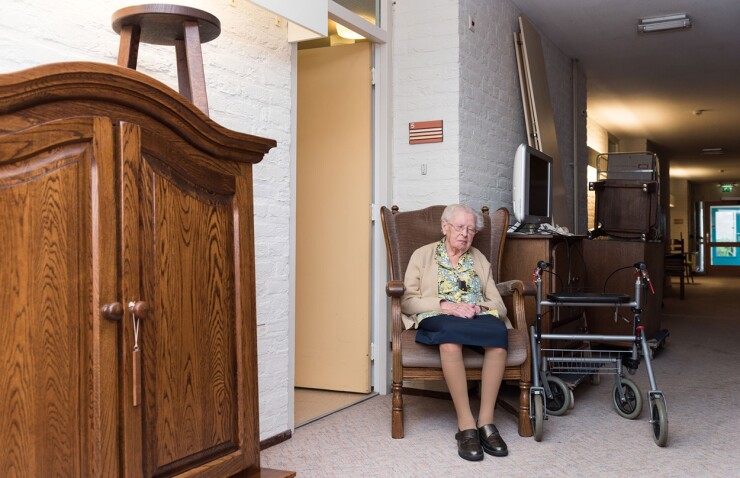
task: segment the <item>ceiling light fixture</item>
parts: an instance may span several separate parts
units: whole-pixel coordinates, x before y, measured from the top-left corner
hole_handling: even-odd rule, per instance
[[[704,148],[701,150],[701,154],[704,155],[720,155],[724,154],[724,149],[721,147],[715,147],[713,148]]]
[[[337,33],[341,38],[357,40],[366,38],[347,27],[339,23],[336,24]]]
[[[687,14],[673,14],[669,15],[659,16],[639,19],[638,28],[638,33],[644,33],[661,31],[679,29],[687,29],[691,27],[691,21]]]

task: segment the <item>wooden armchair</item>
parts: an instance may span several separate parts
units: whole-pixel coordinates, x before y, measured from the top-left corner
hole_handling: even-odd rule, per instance
[[[407,380],[444,380],[438,347],[419,344],[415,342],[416,330],[404,330],[401,315],[401,299],[405,289],[403,281],[406,269],[412,253],[421,246],[439,240],[442,236],[440,219],[445,206],[433,206],[416,211],[400,212],[395,205],[390,211],[387,207],[380,208],[389,264],[389,280],[386,287],[386,294],[391,298],[392,370],[392,438],[404,438],[403,411],[403,382]],[[531,436],[532,432],[529,414],[529,391],[531,376],[531,367],[528,332],[524,312],[523,283],[519,280],[498,283],[504,243],[509,222],[509,212],[504,208],[498,209],[489,217],[487,208],[483,208],[484,228],[474,236],[473,246],[480,250],[492,264],[492,270],[499,292],[507,303],[508,315],[515,329],[509,329],[509,346],[504,380],[517,380],[520,388],[518,410],[503,406],[518,415],[518,429],[520,436]],[[470,350],[464,350],[464,359],[468,380],[480,380],[483,355]]]

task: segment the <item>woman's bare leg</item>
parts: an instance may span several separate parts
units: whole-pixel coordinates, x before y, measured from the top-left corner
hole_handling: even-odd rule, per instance
[[[440,355],[443,373],[446,383],[451,395],[457,416],[459,430],[475,429],[475,421],[470,406],[468,395],[467,379],[462,354],[462,345],[458,344],[440,344]]]

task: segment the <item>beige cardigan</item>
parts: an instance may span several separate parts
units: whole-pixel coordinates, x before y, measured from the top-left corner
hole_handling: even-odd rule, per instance
[[[403,296],[401,305],[403,322],[406,329],[417,328],[416,314],[433,311],[441,311],[440,302],[438,295],[438,266],[434,258],[438,241],[418,248],[411,256],[404,278],[405,292]],[[485,299],[483,303],[478,304],[498,311],[499,317],[509,329],[513,328],[509,320],[506,316],[506,308],[493,280],[490,263],[480,251],[471,247],[470,252],[473,257],[473,267],[476,273],[481,280],[481,291]]]

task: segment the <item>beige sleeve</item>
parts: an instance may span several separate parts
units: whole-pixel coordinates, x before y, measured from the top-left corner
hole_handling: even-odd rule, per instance
[[[431,287],[423,287],[424,279],[427,275],[436,273],[436,267],[430,267],[433,260],[433,248],[423,247],[416,250],[413,254],[408,265],[404,279],[405,291],[402,299],[401,308],[403,313],[409,316],[424,312],[437,311],[441,310],[437,290],[429,290]],[[431,250],[431,261],[428,256]],[[435,279],[432,283],[437,284]],[[429,283],[428,276],[426,283]]]

